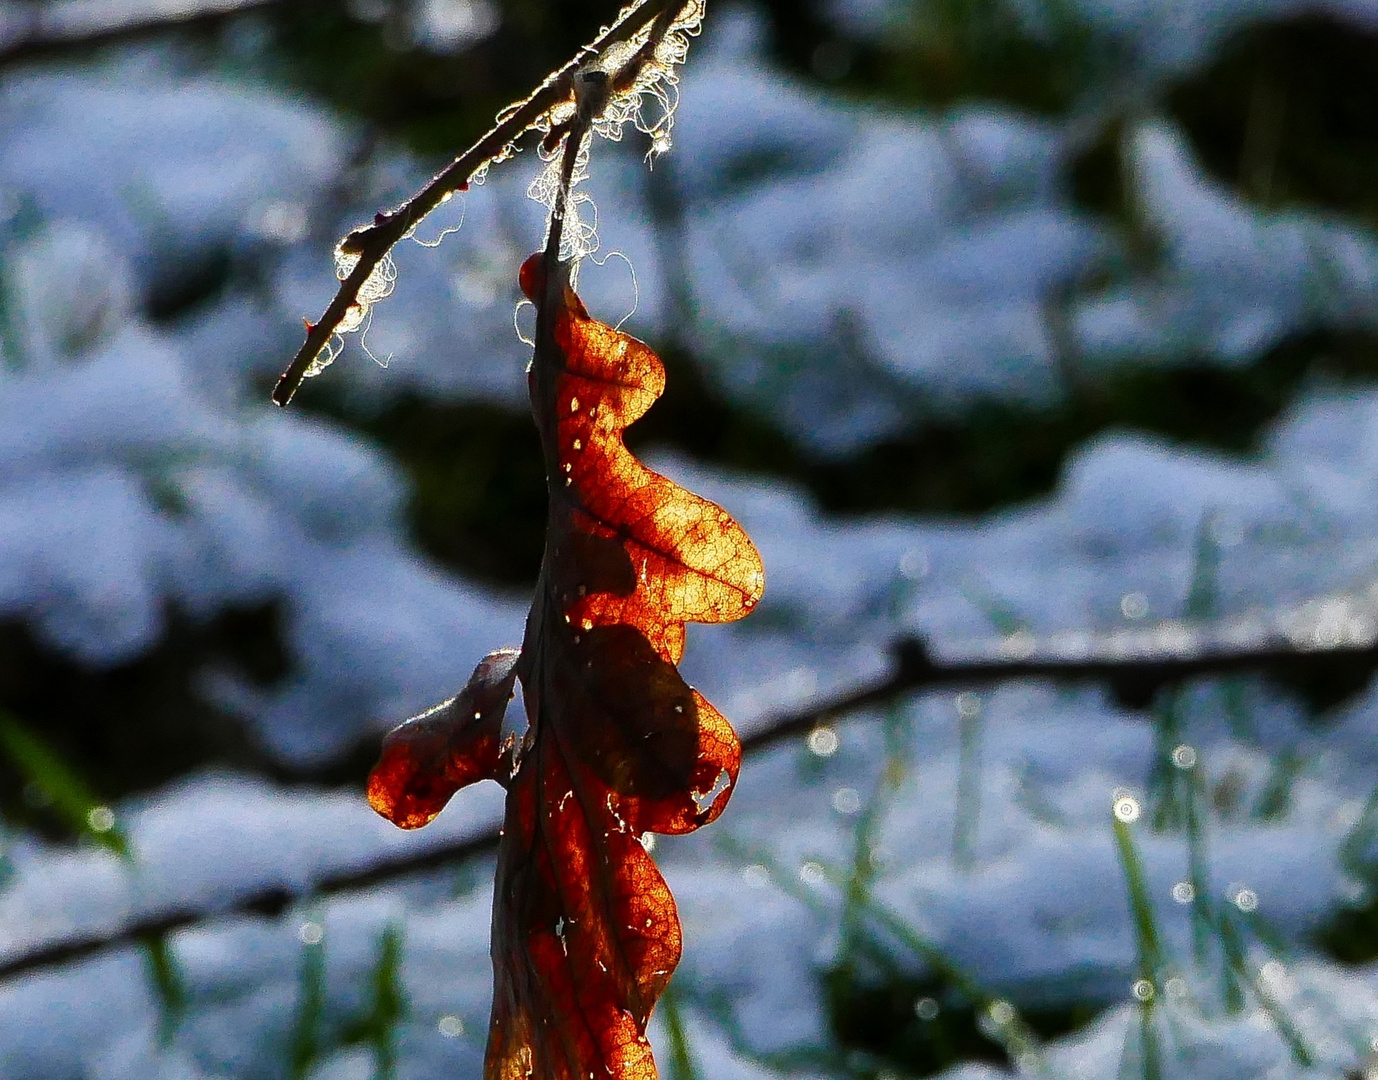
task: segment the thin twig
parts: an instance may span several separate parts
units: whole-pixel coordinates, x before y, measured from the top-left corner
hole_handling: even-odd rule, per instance
[[[0,982],[29,971],[82,959],[115,948],[138,945],[174,931],[215,919],[237,915],[278,916],[292,904],[308,898],[362,889],[399,877],[432,870],[494,850],[499,835],[494,831],[425,849],[384,858],[362,868],[323,875],[305,887],[268,886],[243,895],[226,904],[212,908],[190,905],[170,908],[133,921],[111,932],[79,935],[56,941],[0,963]]]
[[[1262,670],[1304,676],[1340,659],[1371,670],[1378,668],[1378,644],[1346,644],[1305,651],[1281,642],[1253,648],[1222,649],[1194,656],[1113,659],[1103,655],[1078,660],[1032,659],[935,662],[917,639],[901,639],[894,648],[895,670],[884,678],[849,689],[821,702],[766,718],[742,739],[744,752],[756,753],[851,714],[921,690],[980,686],[1020,680],[1081,681],[1099,682],[1148,696],[1160,687],[1190,678]],[[0,961],[0,981],[35,970],[88,957],[110,949],[135,945],[176,930],[232,915],[277,915],[293,904],[312,897],[354,891],[465,860],[494,850],[499,839],[497,830],[425,848],[383,856],[366,867],[326,874],[300,886],[262,888],[214,908],[187,906],[165,910],[131,922],[116,930],[72,936]]]
[[[1038,656],[1016,659],[981,658],[949,661],[933,660],[921,639],[903,638],[891,645],[896,667],[890,676],[839,695],[830,703],[816,705],[792,715],[779,715],[762,723],[759,736],[776,742],[840,717],[920,690],[973,687],[1015,681],[1088,682],[1108,685],[1128,707],[1145,708],[1160,688],[1194,678],[1263,671],[1276,676],[1301,678],[1313,672],[1331,670],[1337,661],[1370,671],[1378,669],[1378,643],[1341,643],[1307,650],[1281,640],[1172,656],[1113,656],[1112,650],[1090,647],[1083,658]]]
[[[452,194],[465,189],[473,176],[481,169],[508,156],[515,142],[542,122],[555,108],[571,100],[573,75],[580,66],[615,45],[630,41],[669,11],[668,20],[686,8],[691,0],[643,0],[552,74],[525,100],[503,112],[494,127],[414,195],[395,210],[377,214],[373,223],[351,232],[340,245],[341,254],[359,259],[341,283],[337,292],[317,324],[307,323],[307,338],[274,388],[272,399],[279,406],[287,405],[314,363],[351,312],[360,306],[360,291],[394,246]],[[634,63],[645,63],[645,53],[639,53]]]

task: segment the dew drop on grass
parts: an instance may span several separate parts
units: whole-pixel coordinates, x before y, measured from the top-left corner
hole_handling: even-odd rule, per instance
[[[1148,615],[1150,610],[1147,598],[1143,592],[1131,592],[1126,594],[1121,598],[1120,605],[1121,612],[1125,619],[1136,620],[1143,619]]]
[[[766,867],[758,864],[751,864],[741,869],[741,876],[746,885],[752,888],[765,888],[769,883],[769,874]]]
[[[839,739],[835,730],[829,726],[820,726],[813,729],[807,737],[808,749],[814,754],[820,757],[828,757],[836,753],[839,747]]]
[[[87,812],[87,823],[92,832],[99,833],[106,833],[113,829],[115,822],[115,815],[109,807],[103,806],[94,806]]]

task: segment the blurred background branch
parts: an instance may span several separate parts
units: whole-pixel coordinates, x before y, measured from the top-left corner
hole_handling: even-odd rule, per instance
[[[139,40],[173,31],[211,30],[236,17],[282,3],[284,0],[58,0],[54,2],[9,0],[0,7],[0,65],[55,58],[63,53]]]
[[[1366,684],[1378,667],[1378,642],[1370,632],[1361,640],[1314,636],[1300,644],[1277,639],[1241,646],[1200,643],[1211,636],[1210,628],[1176,624],[1136,631],[1132,642],[1123,634],[1076,634],[1076,658],[1067,657],[1067,639],[1041,641],[1027,634],[1009,637],[979,649],[982,659],[936,661],[919,639],[905,638],[891,646],[896,663],[891,675],[814,702],[802,709],[769,715],[748,723],[742,749],[749,755],[817,730],[858,712],[890,706],[905,696],[940,688],[973,689],[1016,680],[1101,683],[1127,707],[1144,709],[1162,689],[1190,679],[1263,671],[1286,684],[1354,691]],[[499,836],[495,831],[381,857],[363,866],[321,876],[293,890],[276,887],[222,899],[213,909],[194,907],[158,912],[108,932],[60,940],[0,961],[0,981],[37,969],[78,960],[108,949],[135,945],[205,921],[239,915],[277,916],[294,905],[436,869],[495,851]],[[1132,656],[1131,649],[1155,641],[1153,653]],[[84,820],[88,808],[82,803],[77,818]],[[998,658],[1013,651],[1019,658]],[[0,724],[0,744],[7,729]]]

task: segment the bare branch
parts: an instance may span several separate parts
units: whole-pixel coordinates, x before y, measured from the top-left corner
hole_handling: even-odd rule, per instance
[[[300,899],[362,889],[398,877],[432,870],[494,850],[498,840],[497,832],[487,833],[379,860],[365,867],[321,876],[305,889],[273,886],[247,893],[215,908],[180,906],[151,914],[110,932],[80,935],[58,940],[0,963],[0,982],[29,971],[82,959],[110,949],[140,944],[177,930],[218,918],[239,915],[277,916]]]
[[[1158,689],[1190,678],[1256,672],[1302,677],[1331,671],[1338,660],[1370,675],[1378,666],[1378,641],[1366,633],[1302,639],[1271,636],[1237,644],[1204,644],[1187,636],[1188,627],[1167,622],[1156,629],[1134,632],[1141,648],[1157,634],[1161,645],[1147,655],[1126,656],[1126,632],[1078,636],[1077,657],[1067,656],[1069,638],[1025,639],[1015,634],[972,651],[976,656],[947,662],[933,659],[920,639],[902,638],[891,648],[895,661],[892,674],[799,709],[764,718],[741,740],[746,753],[755,753],[862,710],[878,706],[926,689],[987,686],[1015,680],[1104,683],[1131,704],[1146,705]],[[495,830],[408,852],[382,856],[365,867],[326,874],[300,886],[256,889],[215,908],[186,906],[157,912],[112,931],[75,935],[0,961],[0,982],[31,971],[81,959],[114,948],[136,945],[186,927],[233,915],[278,915],[293,904],[314,897],[352,891],[439,868],[493,851],[499,839]],[[1007,657],[1012,650],[1025,655]]]
[[[360,317],[367,300],[361,300],[361,292],[395,246],[429,214],[458,191],[464,190],[477,172],[512,155],[516,141],[533,129],[552,132],[561,125],[551,117],[562,107],[573,103],[573,74],[590,60],[638,36],[654,25],[666,25],[697,0],[644,0],[622,12],[618,20],[543,82],[529,97],[500,113],[496,125],[406,202],[392,211],[377,214],[373,223],[353,231],[341,243],[337,253],[350,268],[318,323],[307,323],[306,339],[272,392],[273,402],[285,407],[345,322]],[[627,66],[647,64],[645,50],[639,49]],[[618,71],[619,79],[626,77],[627,67]]]

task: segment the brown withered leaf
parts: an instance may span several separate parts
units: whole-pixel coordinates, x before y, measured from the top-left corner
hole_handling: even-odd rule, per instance
[[[506,706],[512,695],[519,649],[500,649],[489,654],[478,664],[461,694],[397,726],[384,739],[381,759],[370,775],[367,792],[371,807],[400,827],[411,830],[429,823],[459,789],[478,780],[497,777],[501,755],[500,734]]]
[[[496,880],[492,947],[495,987],[485,1074],[488,1080],[652,1079],[657,1075],[645,1032],[650,1013],[680,958],[681,932],[673,898],[642,841],[648,833],[686,833],[718,817],[730,796],[740,762],[740,745],[730,725],[677,671],[687,621],[720,622],[742,617],[758,603],[765,582],[760,557],[743,531],[722,509],[645,468],[624,446],[622,432],[648,409],[664,388],[664,366],[646,345],[590,318],[567,282],[567,267],[535,255],[522,268],[522,288],[538,307],[536,347],[528,383],[546,462],[550,500],[546,551],[515,674],[521,680],[530,730],[508,756],[497,746],[500,717],[490,711],[501,680],[478,672],[442,722],[420,717],[394,732],[369,786],[374,807],[407,828],[426,822],[461,783],[487,776],[508,785],[507,807]]]

